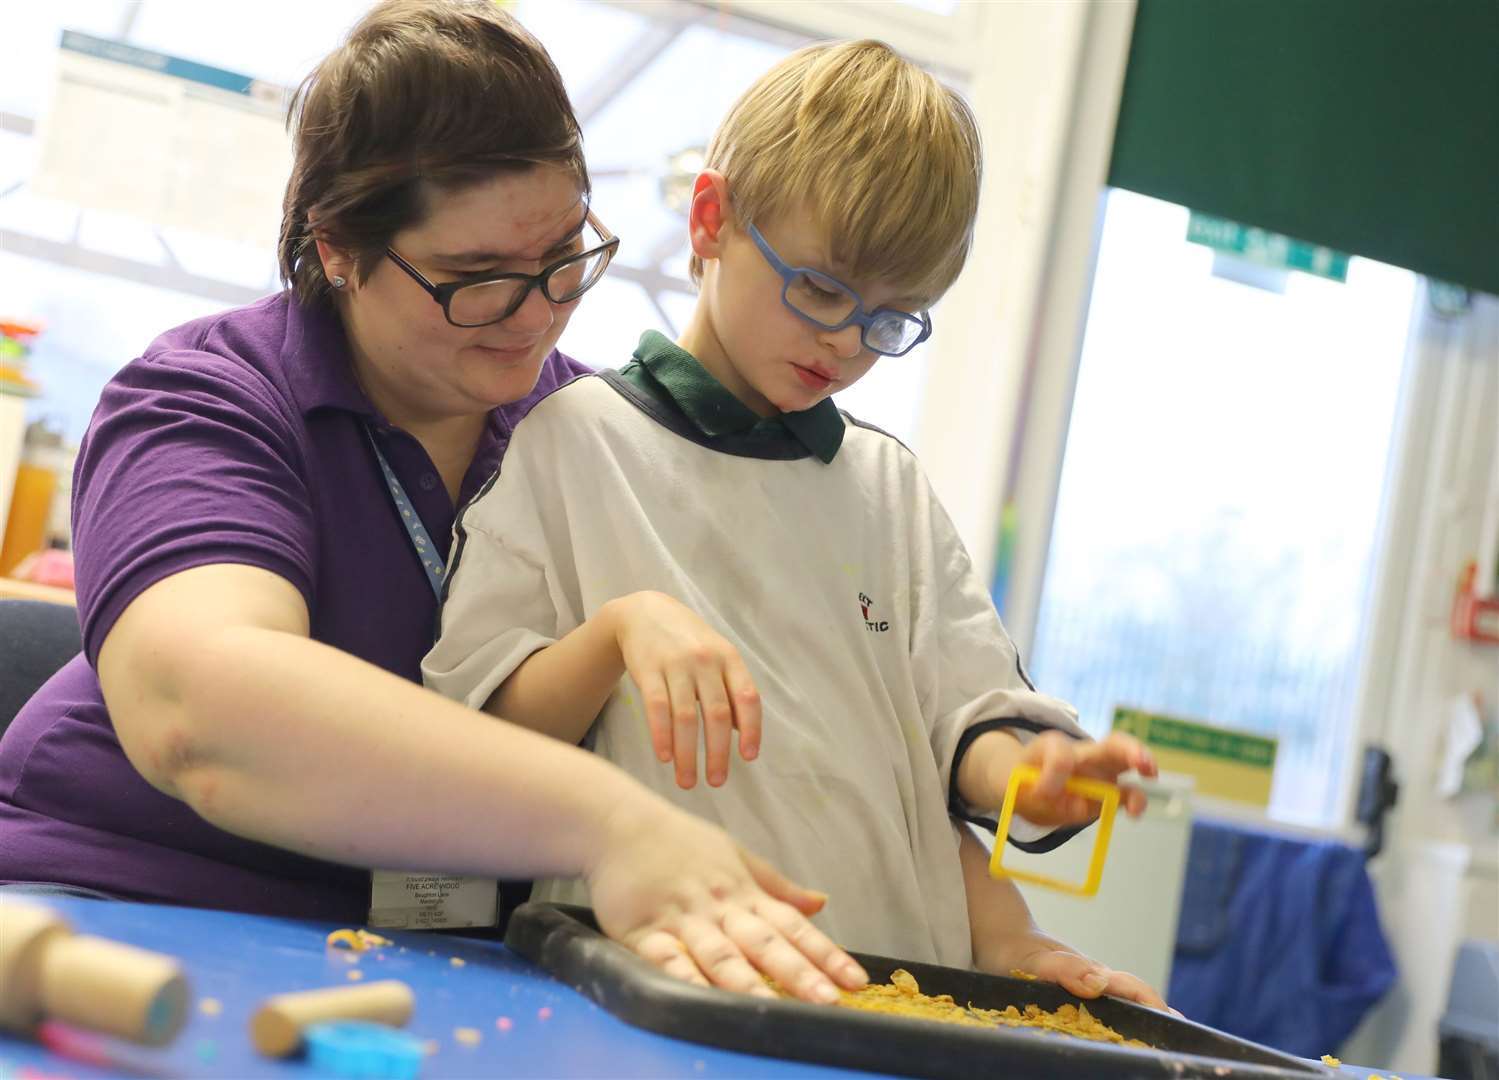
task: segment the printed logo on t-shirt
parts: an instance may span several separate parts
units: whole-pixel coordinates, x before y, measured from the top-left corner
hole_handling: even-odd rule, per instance
[[[874,605],[874,601],[867,595],[861,591],[858,595],[859,603],[867,631],[881,633],[889,631],[889,622],[876,619],[871,619],[870,612]]]

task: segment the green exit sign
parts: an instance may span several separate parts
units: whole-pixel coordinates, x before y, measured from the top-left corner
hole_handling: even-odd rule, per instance
[[[1187,240],[1270,267],[1303,271],[1338,282],[1345,282],[1350,255],[1333,249],[1300,241],[1283,235],[1193,211],[1190,216]]]

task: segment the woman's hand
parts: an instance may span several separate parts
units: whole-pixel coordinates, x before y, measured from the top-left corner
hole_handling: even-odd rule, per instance
[[[624,666],[640,690],[654,750],[661,763],[675,761],[676,782],[683,789],[694,787],[697,777],[699,710],[706,755],[706,782],[715,787],[726,781],[734,729],[738,729],[739,756],[747,762],[757,757],[761,736],[760,696],[737,649],[684,604],[660,592],[637,592],[610,602],[607,607]]]
[[[594,910],[604,931],[670,974],[690,982],[774,997],[761,972],[790,994],[812,1002],[831,1003],[839,998],[835,984],[854,991],[867,983],[867,975],[857,963],[807,920],[823,906],[827,897],[792,884],[762,860],[740,850],[722,830],[654,799],[619,808],[609,819],[601,854],[586,874]]]
[[[984,953],[975,955],[975,965],[981,970],[992,974],[1007,975],[1019,971],[1062,986],[1076,996],[1089,999],[1107,995],[1135,1002],[1156,1009],[1181,1014],[1170,1008],[1155,990],[1134,975],[1112,969],[1093,961],[1060,942],[1034,929],[1027,929],[992,941]]]

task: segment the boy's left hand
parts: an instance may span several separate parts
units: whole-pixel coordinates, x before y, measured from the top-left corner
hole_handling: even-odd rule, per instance
[[[1023,786],[1017,794],[1016,812],[1033,824],[1045,827],[1062,827],[1090,823],[1099,813],[1100,803],[1066,791],[1065,783],[1072,776],[1099,779],[1113,783],[1121,773],[1133,769],[1143,777],[1155,777],[1158,771],[1154,758],[1141,742],[1133,736],[1115,732],[1098,741],[1077,740],[1055,731],[1040,733],[1022,748],[1014,763],[1035,766],[1040,775],[1036,783]],[[1119,803],[1133,818],[1142,814],[1148,802],[1146,794],[1138,788],[1123,786]],[[996,778],[996,786],[1002,797],[1009,778],[1007,769],[1003,779]]]
[[[986,957],[975,957],[979,969],[993,974],[1008,975],[1017,970],[1060,985],[1080,998],[1090,999],[1105,995],[1135,1002],[1151,1008],[1182,1015],[1170,1008],[1155,990],[1134,975],[1111,969],[1080,954],[1053,938],[1033,930],[1006,939]]]

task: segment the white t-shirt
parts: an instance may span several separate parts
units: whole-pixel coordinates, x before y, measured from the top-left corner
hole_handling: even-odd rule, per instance
[[[795,882],[829,893],[829,905],[814,921],[848,949],[953,966],[971,966],[968,916],[948,798],[954,751],[964,730],[977,721],[1017,714],[1016,698],[1028,695],[1016,652],[970,559],[911,451],[883,432],[851,422],[831,463],[809,454],[789,460],[724,452],[617,374],[581,378],[547,397],[517,426],[497,477],[460,515],[438,642],[422,666],[428,685],[477,709],[527,656],[578,627],[608,600],[639,590],[659,590],[683,602],[737,646],[763,698],[763,741],[758,761],[733,760],[726,785],[680,790],[672,766],[656,760],[636,687],[624,677],[589,734],[587,745],[681,807],[722,825],[741,845],[768,858]],[[588,903],[580,881],[543,881],[536,886],[538,899]],[[1031,693],[1056,726],[1081,735],[1069,706]]]

